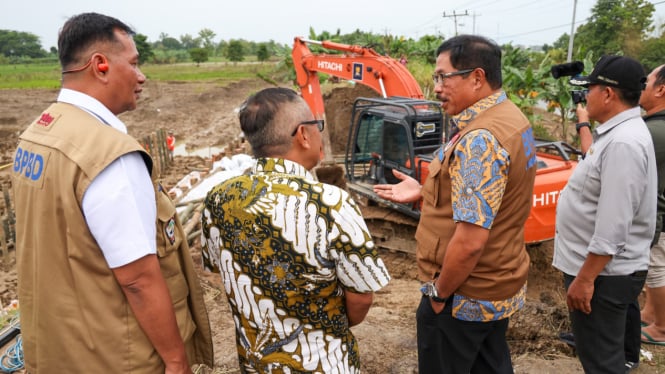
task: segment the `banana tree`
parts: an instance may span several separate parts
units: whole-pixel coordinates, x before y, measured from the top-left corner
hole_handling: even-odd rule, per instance
[[[522,51],[512,50],[508,52],[508,57],[504,58],[503,75],[503,87],[511,101],[517,105],[532,123],[538,137],[551,138],[551,134],[548,134],[544,128],[538,124],[541,118],[534,109],[539,106],[543,106],[543,95],[545,91],[545,84],[549,70],[549,60],[546,56],[535,68],[530,64],[525,66],[516,66],[505,63],[511,60],[512,53],[525,53]]]

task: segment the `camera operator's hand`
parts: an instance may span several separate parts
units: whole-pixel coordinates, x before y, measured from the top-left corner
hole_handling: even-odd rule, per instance
[[[578,103],[576,109],[577,120],[576,129],[580,139],[580,147],[583,154],[586,154],[592,143],[593,139],[589,121],[589,116],[586,108],[580,103]]]
[[[578,121],[577,120],[578,123],[589,122],[589,116],[587,111],[585,107],[580,103],[578,103],[576,107],[576,114]]]

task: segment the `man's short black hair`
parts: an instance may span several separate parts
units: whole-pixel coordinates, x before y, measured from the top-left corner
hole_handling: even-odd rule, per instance
[[[459,70],[481,68],[485,71],[485,76],[487,81],[492,89],[499,89],[502,85],[501,58],[501,48],[493,41],[484,37],[476,35],[460,35],[444,41],[438,48],[436,52],[437,57],[444,52],[449,52],[450,56],[450,61],[453,67]]]
[[[96,13],[83,13],[69,18],[63,26],[59,34],[58,45],[59,60],[63,69],[67,69],[70,65],[83,62],[78,60],[81,58],[80,53],[87,50],[93,44],[99,42],[116,42],[115,31],[119,30],[133,36],[135,33],[128,25],[115,18]]]

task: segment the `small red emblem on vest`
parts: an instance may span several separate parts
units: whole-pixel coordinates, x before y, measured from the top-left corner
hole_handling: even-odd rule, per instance
[[[47,126],[48,126],[53,122],[54,118],[54,117],[47,113],[43,113],[40,118],[37,122],[38,125]]]

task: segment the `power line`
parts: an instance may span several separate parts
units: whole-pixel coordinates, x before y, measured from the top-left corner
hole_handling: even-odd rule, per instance
[[[515,34],[511,35],[503,36],[500,38],[509,38],[527,35],[534,33],[542,32],[570,26],[570,23],[566,23],[561,25],[544,28],[542,29],[534,30],[522,33]],[[577,25],[584,22],[588,21],[588,17],[587,19],[580,21],[576,21],[575,24]]]
[[[570,26],[570,23],[566,23],[561,25],[544,28],[510,35],[500,37],[500,39],[511,38],[527,35],[534,33],[542,32]],[[589,17],[583,20],[573,22],[576,25],[582,24],[590,21],[591,17]],[[665,4],[665,0],[663,0],[650,4],[655,5]]]
[[[472,11],[477,8],[483,10],[485,14],[489,14],[496,17],[497,14],[518,14],[528,11],[534,10],[545,15],[549,13],[548,9],[556,8],[560,9],[561,5],[553,3],[549,0],[539,0],[523,1],[517,4],[513,1],[506,2],[501,0],[494,0],[482,1],[469,1],[464,4]],[[530,30],[509,35],[501,36],[498,35],[498,28],[496,34],[495,39],[499,40],[519,36],[527,36],[531,34],[557,29],[564,27],[570,26],[571,22],[561,25],[551,26],[535,30]],[[476,24],[488,26],[483,22],[483,18],[474,19],[474,33],[477,32],[475,28]],[[485,3],[489,6],[484,6]],[[665,0],[659,0],[664,2]]]
[[[468,11],[466,11],[463,13],[457,14],[453,9],[453,13],[448,15],[447,16],[445,10],[443,13],[443,18],[452,17],[454,21],[455,30],[455,34],[456,36],[458,35],[457,28],[457,17],[469,16]]]
[[[497,14],[498,13],[503,13],[510,12],[516,10],[524,10],[525,7],[533,6],[539,4],[537,3],[545,1],[550,2],[547,0],[542,0],[536,1],[530,0],[520,4],[516,5],[511,8],[503,7],[502,9],[494,11],[493,13]],[[556,5],[558,4],[553,4]]]

